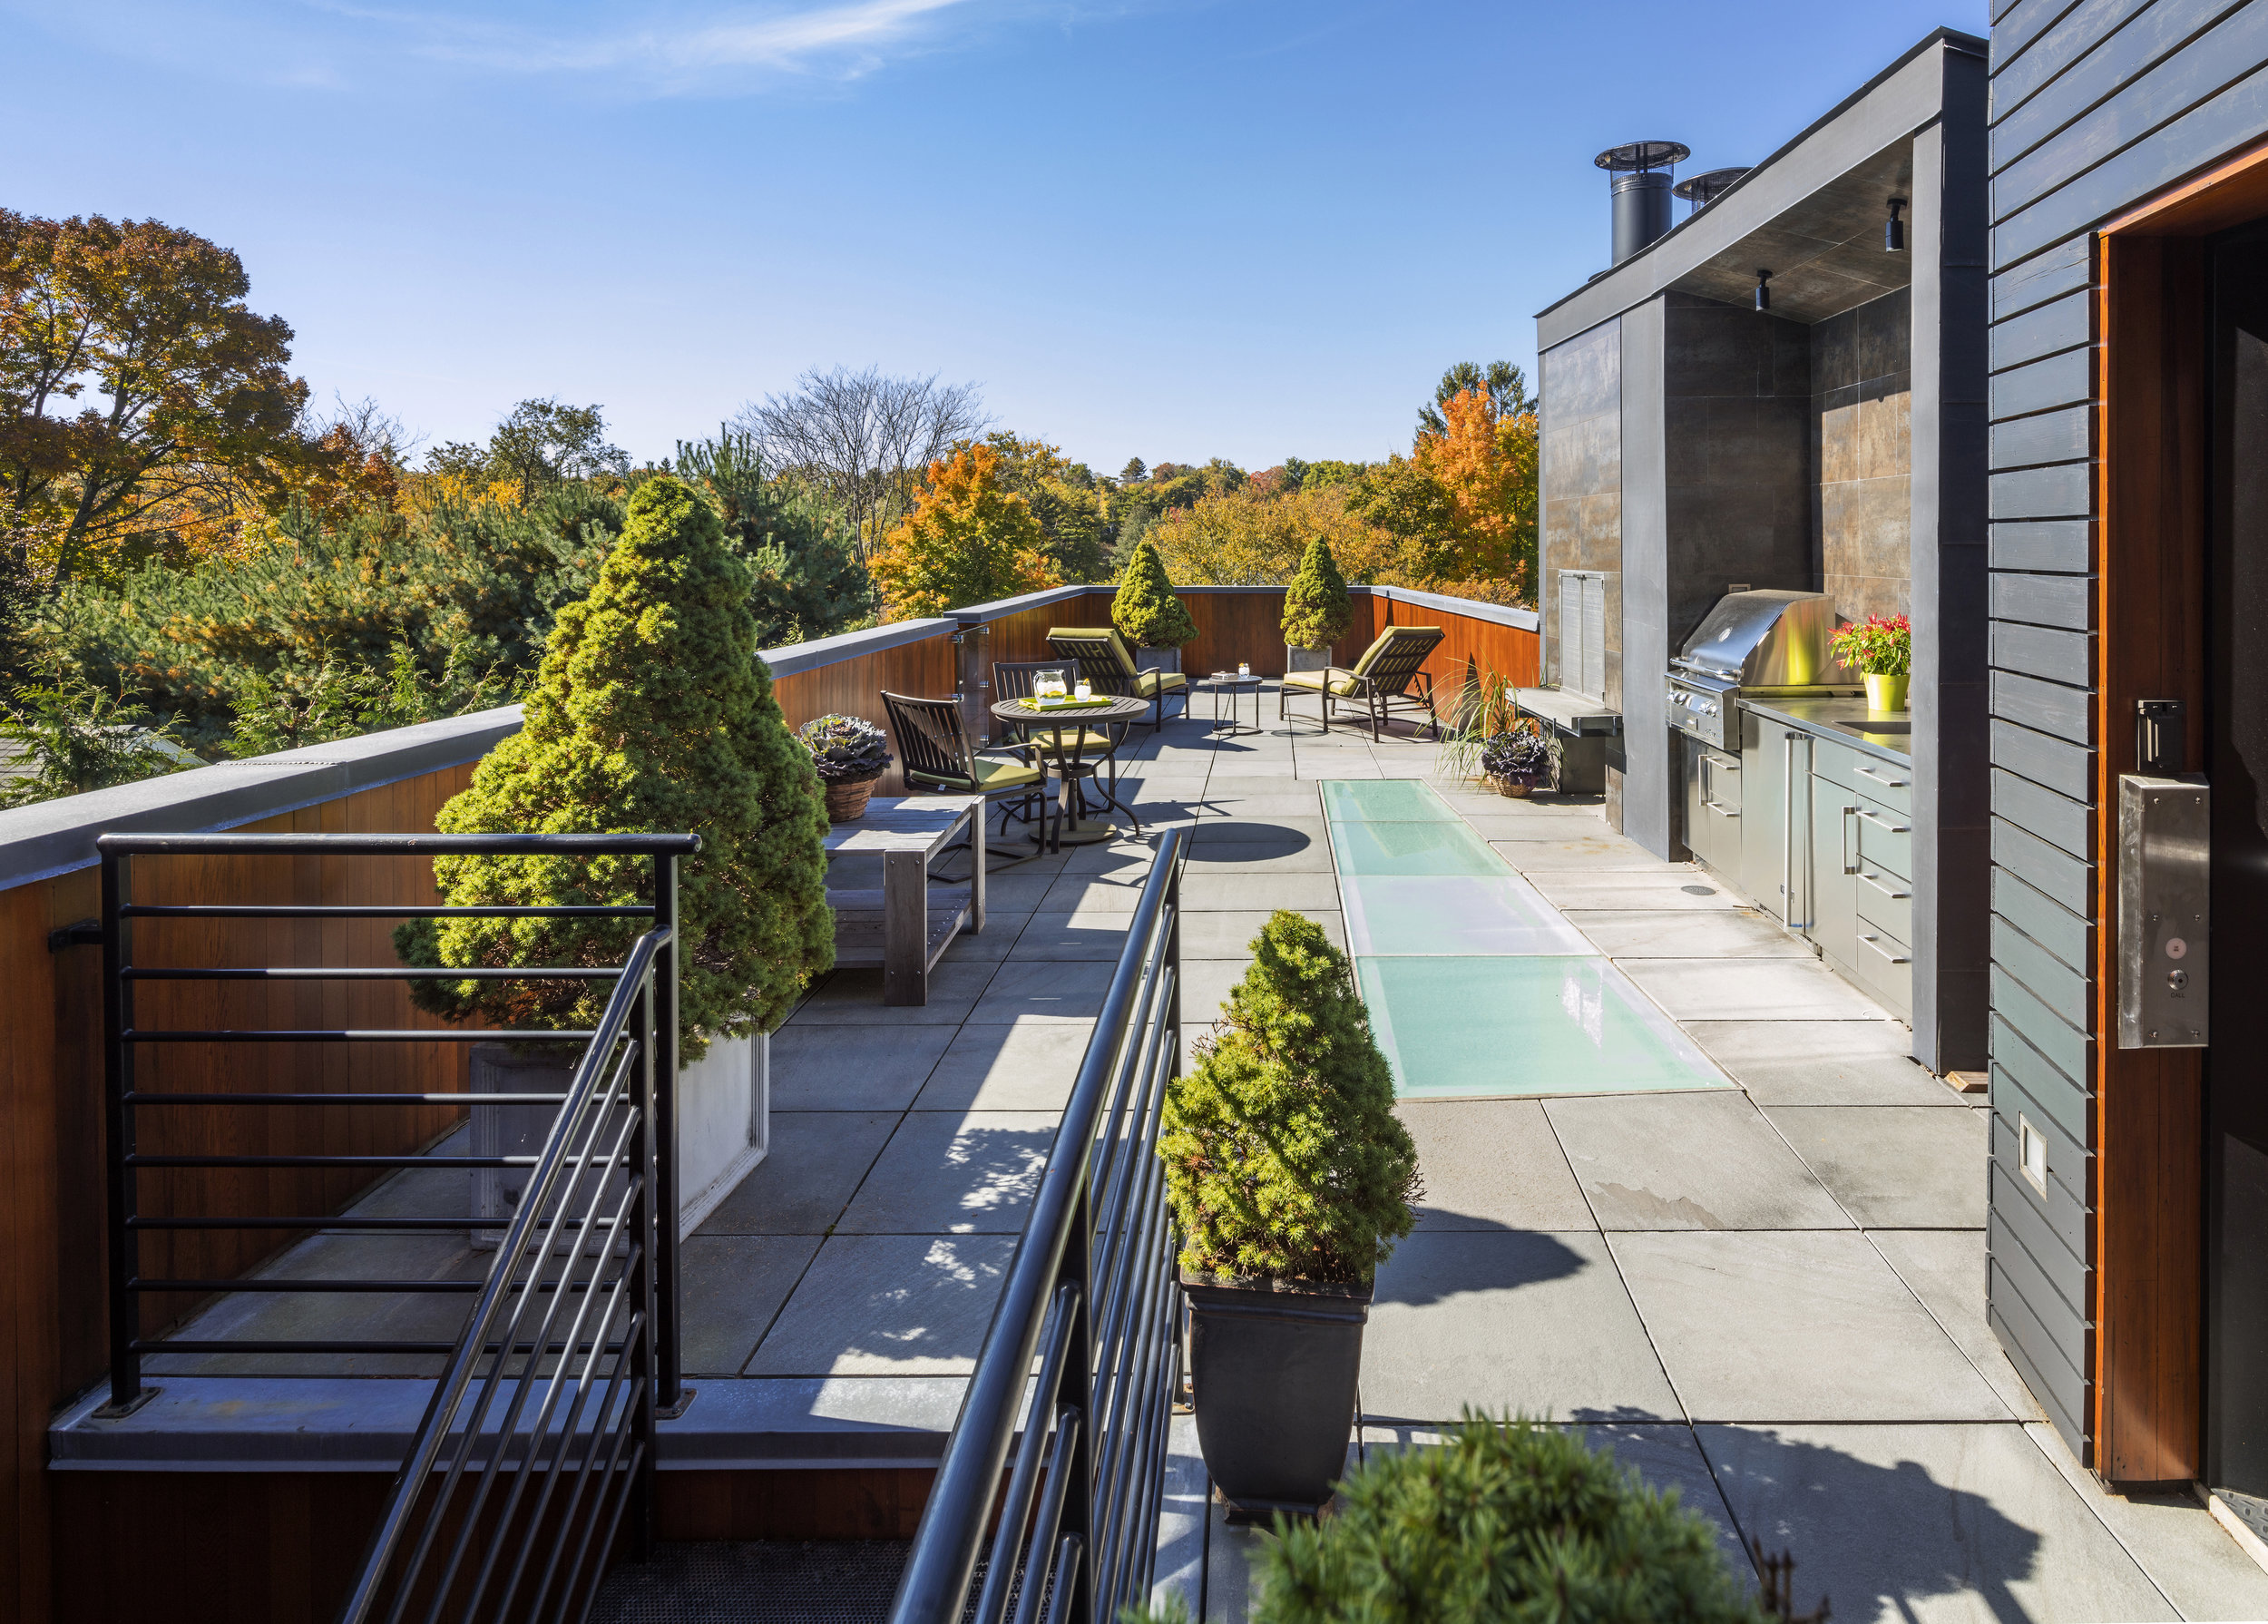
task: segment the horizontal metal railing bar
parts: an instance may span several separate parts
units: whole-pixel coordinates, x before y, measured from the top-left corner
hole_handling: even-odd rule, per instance
[[[650,905],[524,905],[466,906],[398,905],[128,905],[117,909],[121,918],[650,918],[655,911]]]
[[[442,1231],[473,1228],[503,1229],[512,1222],[509,1218],[364,1218],[344,1217],[157,1218],[132,1216],[127,1219],[128,1228],[141,1229],[193,1230],[269,1229],[285,1230]]]
[[[126,1103],[142,1106],[183,1105],[250,1105],[271,1104],[308,1105],[373,1105],[399,1104],[505,1105],[558,1104],[568,1097],[555,1093],[420,1092],[416,1093],[357,1092],[352,1093],[167,1092],[147,1093],[136,1091],[122,1096]]]
[[[378,1340],[301,1341],[298,1340],[214,1340],[136,1339],[129,1345],[138,1354],[452,1354],[459,1343]],[[600,1353],[619,1357],[623,1347],[612,1342],[594,1350],[589,1342],[571,1347],[554,1341],[540,1350],[543,1356]],[[517,1343],[507,1351],[491,1342],[481,1348],[482,1355],[528,1356],[539,1353],[533,1344]]]
[[[104,854],[183,855],[376,856],[389,855],[692,855],[701,848],[697,833],[515,833],[474,834],[210,834],[113,833],[98,836],[97,850]]]
[[[151,1293],[182,1292],[241,1292],[275,1294],[421,1293],[448,1294],[479,1291],[486,1281],[376,1280],[340,1278],[180,1278],[132,1279],[125,1289]],[[510,1282],[506,1290],[547,1292],[559,1290],[580,1291],[594,1288],[611,1289],[613,1282],[572,1281]]]
[[[120,1034],[122,1042],[142,1043],[231,1042],[474,1042],[492,1041],[523,1042],[588,1042],[596,1034],[591,1031],[492,1029],[327,1030],[323,1029],[128,1030]]]
[[[620,977],[620,966],[595,968],[540,966],[525,968],[458,967],[151,967],[128,966],[121,972],[124,979],[138,981],[380,981],[596,979]]]
[[[536,1156],[338,1155],[215,1156],[211,1157],[136,1154],[122,1159],[125,1166],[140,1168],[235,1169],[276,1168],[415,1168],[434,1169],[473,1169],[537,1166]],[[629,1159],[599,1157],[585,1159],[570,1158],[567,1166],[601,1167],[621,1164]]]

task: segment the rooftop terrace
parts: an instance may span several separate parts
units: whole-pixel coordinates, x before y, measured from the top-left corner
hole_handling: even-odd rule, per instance
[[[1471,1404],[1576,1421],[1719,1523],[1728,1562],[1754,1538],[1796,1554],[1799,1604],[1828,1592],[1837,1618],[2150,1619],[2268,1617],[2268,1579],[2193,1501],[2106,1496],[2046,1423],[1985,1323],[1987,1110],[1906,1059],[1907,1034],[1714,876],[1657,860],[1608,829],[1596,804],[1543,794],[1520,803],[1439,778],[1431,742],[1276,719],[1271,692],[1261,735],[1217,739],[1199,720],[1133,734],[1124,774],[1143,836],[1031,858],[992,878],[988,928],[949,947],[923,1008],[885,1007],[877,971],[839,971],[816,986],[773,1042],[770,1154],[684,1246],[687,1370],[699,1397],[660,1433],[661,1468],[927,1465],[943,1444],[1161,827],[1192,829],[1182,937],[1186,1013],[1193,1034],[1238,977],[1268,909],[1296,908],[1350,945],[1421,1149],[1425,1193],[1417,1229],[1380,1273],[1351,1454],[1417,1442]],[[209,1458],[396,1459],[425,1386],[219,1355],[153,1359],[161,1397],[123,1422],[68,1415],[52,1436],[59,1465],[88,1468],[188,1448]],[[1209,1619],[1242,1619],[1256,1534],[1209,1516],[1188,1421],[1178,1422],[1158,1573]],[[256,1335],[267,1316],[410,1313],[399,1303],[231,1296],[205,1310],[194,1335]],[[387,1266],[477,1277],[485,1264],[455,1239],[326,1236],[269,1266],[289,1271],[314,1247],[408,1244]],[[443,1198],[438,1174],[407,1173],[367,1198],[395,1207]],[[640,1574],[624,1569],[608,1607],[634,1617]]]

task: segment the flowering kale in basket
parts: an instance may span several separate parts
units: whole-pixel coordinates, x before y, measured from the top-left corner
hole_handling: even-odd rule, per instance
[[[890,764],[886,736],[882,729],[860,718],[827,714],[811,720],[797,730],[796,737],[810,752],[818,777],[827,783],[865,781],[878,777]]]
[[[1549,748],[1545,739],[1535,732],[1500,732],[1485,741],[1481,758],[1483,773],[1491,778],[1512,778],[1541,777],[1550,772]]]

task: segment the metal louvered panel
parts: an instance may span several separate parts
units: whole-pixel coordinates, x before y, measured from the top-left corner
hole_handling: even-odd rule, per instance
[[[1605,685],[1605,582],[1603,572],[1561,571],[1559,577],[1559,647],[1557,676],[1559,687],[1592,698],[1602,698]]]
[[[1583,657],[1579,691],[1588,696],[1603,699],[1605,688],[1605,578],[1602,572],[1585,575],[1582,585]]]

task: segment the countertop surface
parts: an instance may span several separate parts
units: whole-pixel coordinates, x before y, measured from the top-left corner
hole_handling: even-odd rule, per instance
[[[1779,699],[1743,698],[1742,705],[1757,715],[1804,729],[1832,741],[1911,768],[1910,712],[1872,712],[1862,698],[1797,698]],[[1869,722],[1892,724],[1897,731],[1863,731]]]

